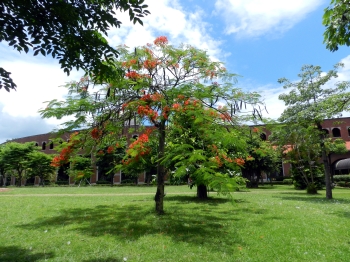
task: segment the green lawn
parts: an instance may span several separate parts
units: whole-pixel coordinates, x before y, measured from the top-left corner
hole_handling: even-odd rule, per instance
[[[214,193],[210,193],[211,200],[203,202],[198,201],[194,198],[195,192],[186,186],[170,186],[166,188],[165,206],[166,213],[163,217],[155,215],[153,197],[156,187],[90,187],[12,188],[6,192],[0,192],[0,261],[82,261],[86,262],[149,261],[320,261],[349,261],[350,249],[350,189],[337,189],[333,191],[334,199],[329,201],[325,199],[325,191],[315,196],[306,195],[304,191],[296,191],[288,186],[267,186],[249,191],[233,193],[231,198],[219,197]]]

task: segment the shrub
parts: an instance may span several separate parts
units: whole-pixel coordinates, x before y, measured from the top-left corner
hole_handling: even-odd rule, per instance
[[[283,181],[267,181],[262,183],[260,182],[259,181],[259,185],[284,185]]]
[[[307,189],[307,194],[317,194],[317,186],[313,183],[311,183],[307,186],[306,191]]]
[[[288,179],[284,179],[283,182],[283,184],[292,185],[293,184],[293,180],[289,178]]]
[[[69,183],[69,181],[56,181],[55,184],[60,185],[68,185]]]
[[[96,184],[101,185],[111,185],[111,181],[102,180],[98,180],[97,182],[96,180]]]
[[[350,182],[350,175],[334,175],[333,178],[334,182],[345,181],[343,182],[347,181],[345,182]]]
[[[350,187],[350,183],[347,181],[339,181],[335,184],[337,184],[337,186],[344,187]]]

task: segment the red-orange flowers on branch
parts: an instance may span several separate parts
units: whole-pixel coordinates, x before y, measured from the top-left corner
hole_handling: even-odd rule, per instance
[[[163,46],[167,44],[168,44],[168,40],[166,36],[160,36],[158,37],[154,40],[154,44],[158,46]]]

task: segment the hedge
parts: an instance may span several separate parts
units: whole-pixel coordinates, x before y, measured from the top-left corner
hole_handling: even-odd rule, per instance
[[[338,182],[342,181],[346,182],[350,182],[350,175],[334,175],[333,178],[334,182]]]

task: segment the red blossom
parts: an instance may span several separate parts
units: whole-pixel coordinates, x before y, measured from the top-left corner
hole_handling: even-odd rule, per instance
[[[114,147],[113,146],[109,146],[107,149],[107,153],[110,153],[108,154],[113,153],[114,149]]]
[[[237,158],[233,160],[237,165],[243,166],[245,162],[243,158]]]
[[[220,114],[220,118],[224,121],[231,121],[232,119],[229,113],[227,112],[223,112],[225,113]]]
[[[179,103],[175,103],[175,105],[174,103],[172,107],[176,110],[177,110],[181,109],[181,105]]]
[[[154,40],[154,44],[158,46],[163,46],[167,44],[168,44],[168,40],[166,36],[160,36],[158,37]]]
[[[131,71],[127,73],[124,75],[128,78],[135,80],[142,78],[142,76],[135,71]]]
[[[158,61],[154,60],[147,60],[149,59],[145,60],[143,64],[145,66],[143,67],[149,70],[153,70],[159,63]]]
[[[96,127],[91,131],[91,137],[96,140],[97,139],[102,135],[102,131],[100,130]]]

